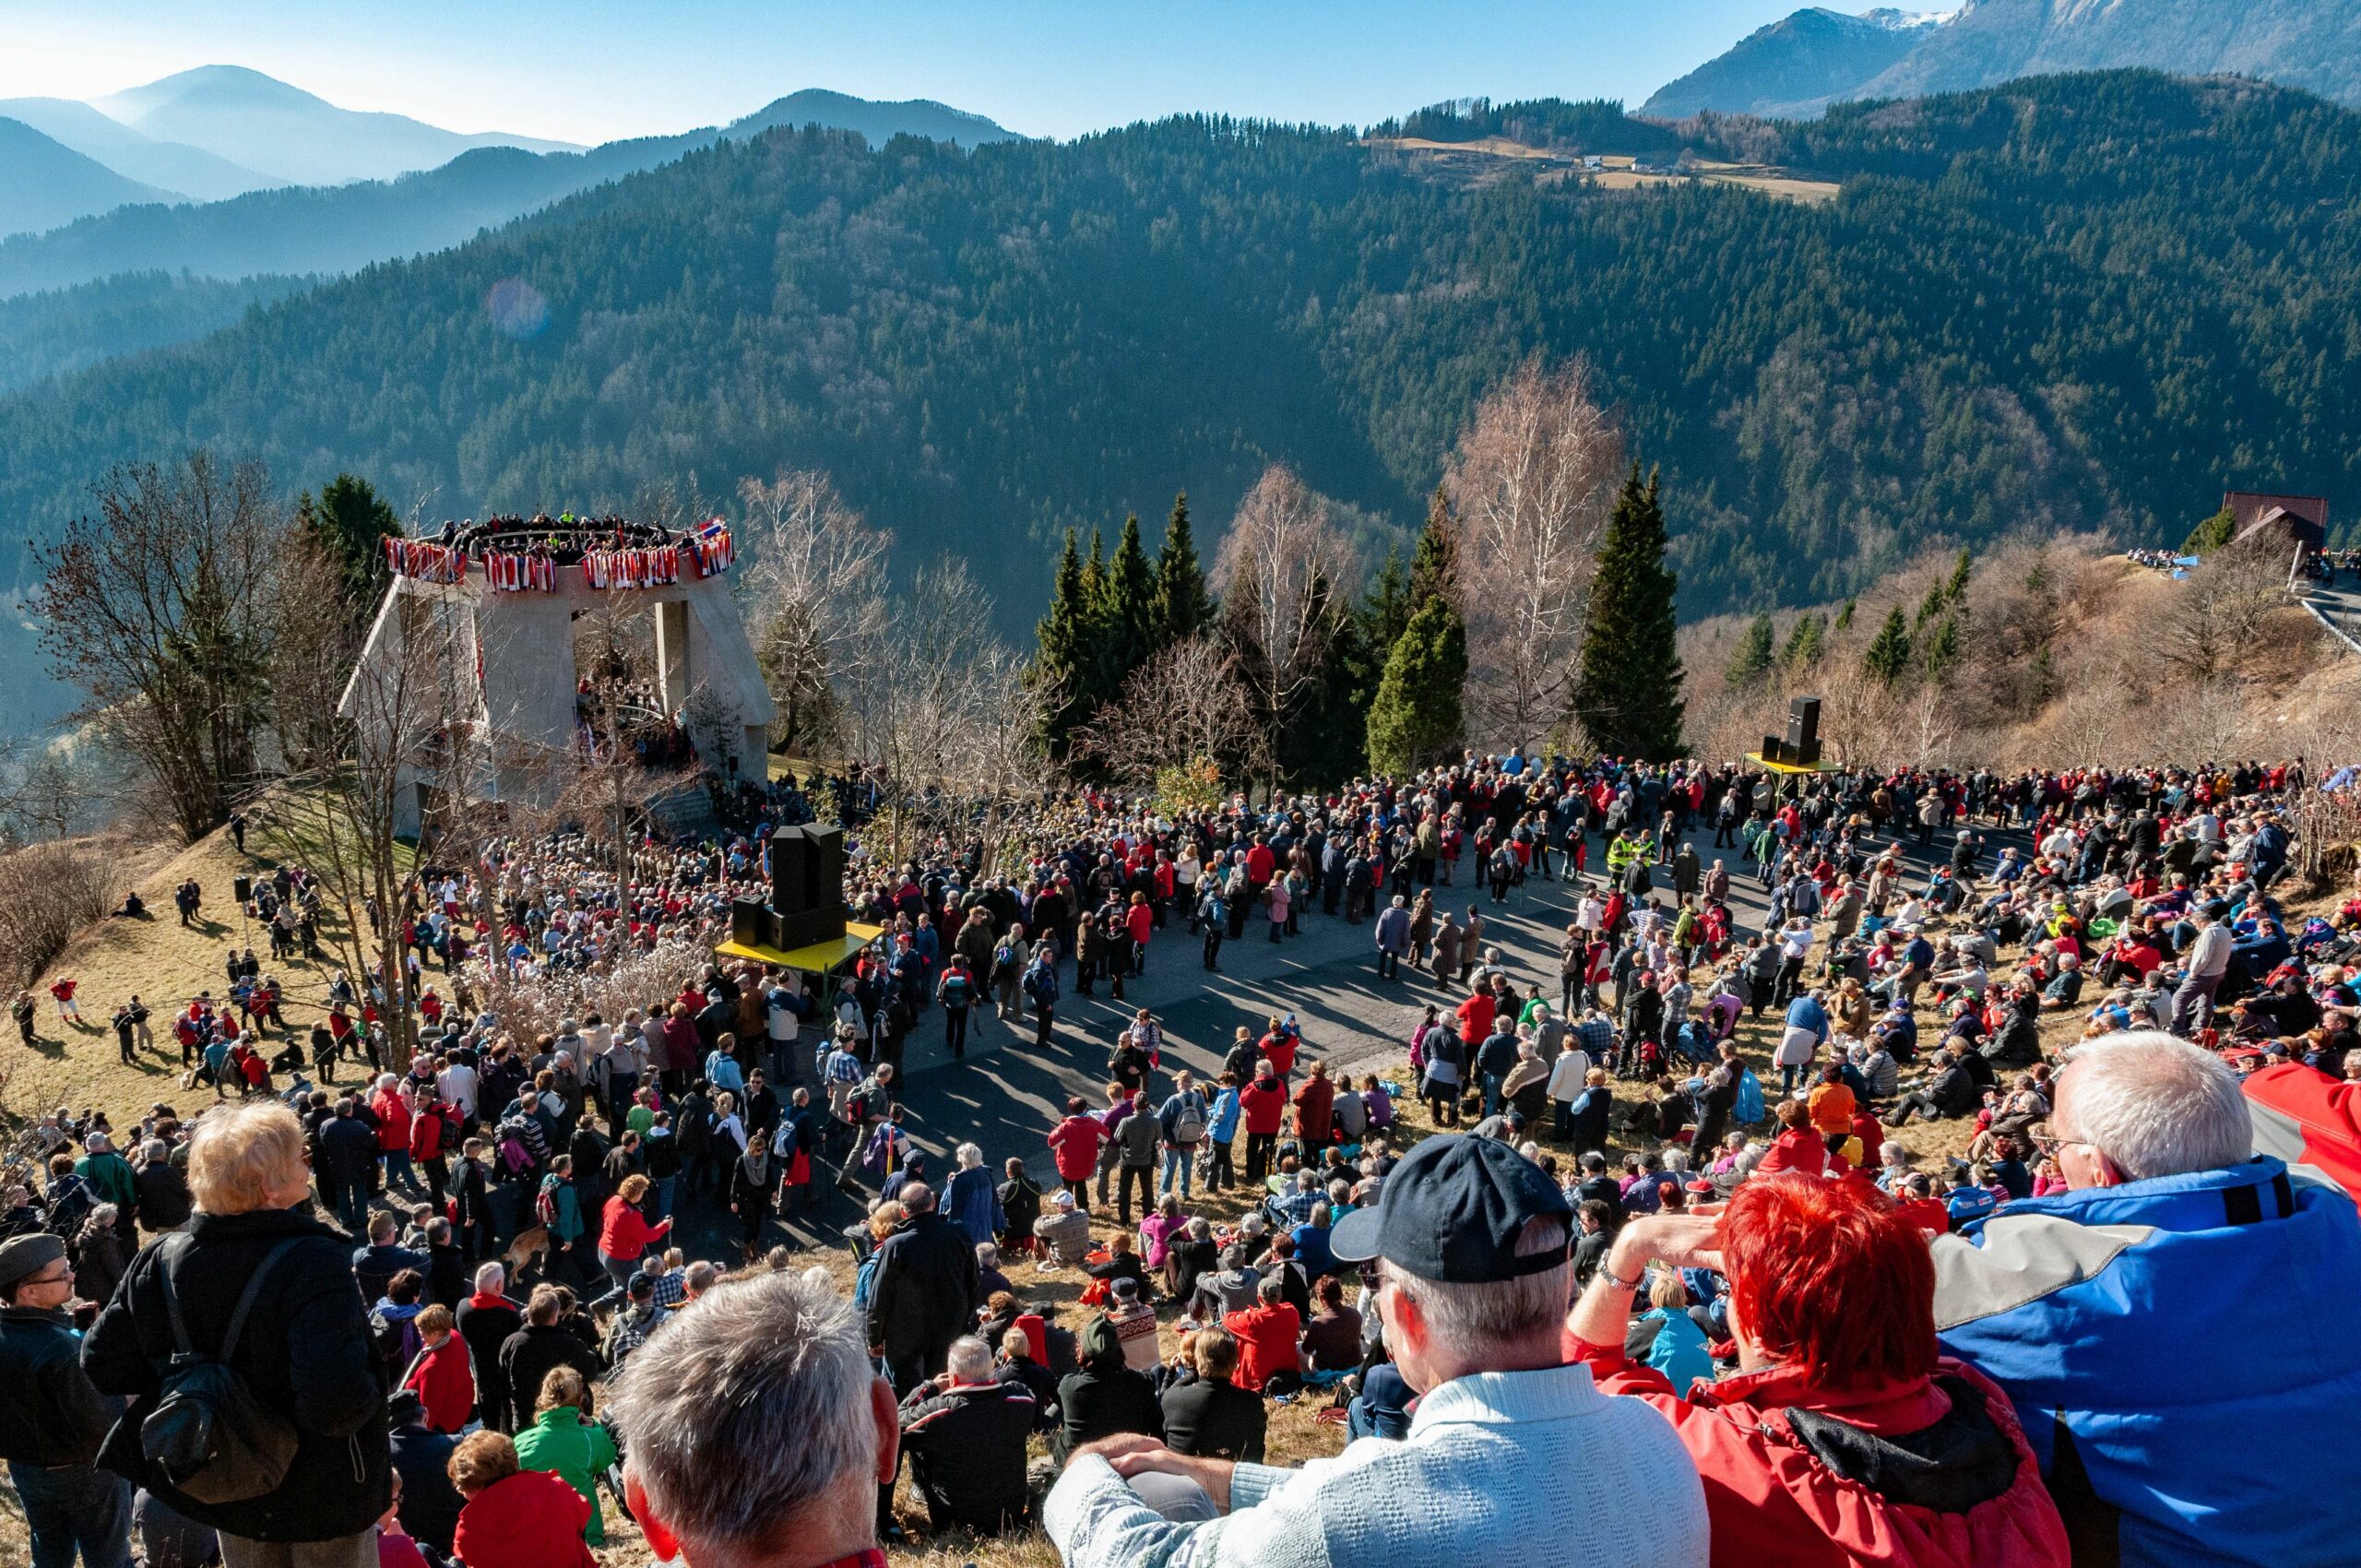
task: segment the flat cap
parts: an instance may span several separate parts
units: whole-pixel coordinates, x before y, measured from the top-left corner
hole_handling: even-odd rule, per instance
[[[65,1257],[65,1247],[62,1239],[44,1231],[15,1236],[0,1243],[0,1289],[9,1288]]]

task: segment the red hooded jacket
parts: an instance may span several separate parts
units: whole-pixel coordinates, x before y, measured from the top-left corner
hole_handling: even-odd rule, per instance
[[[1258,1075],[1240,1091],[1240,1101],[1248,1134],[1276,1134],[1281,1129],[1288,1099],[1285,1087],[1275,1077]]]
[[[1689,1398],[1679,1397],[1661,1372],[1626,1360],[1619,1347],[1596,1347],[1569,1338],[1569,1358],[1587,1360],[1602,1392],[1640,1396],[1667,1418],[1691,1455],[1705,1485],[1713,1568],[2065,1568],[2070,1560],[2067,1535],[2007,1396],[1984,1376],[1954,1360],[1940,1360],[1935,1376],[1867,1392],[1827,1393],[1813,1388],[1804,1372],[1780,1367],[1695,1384]],[[1848,1455],[1932,1427],[1954,1408],[1944,1384],[1980,1398],[1988,1423],[1979,1467],[1963,1458],[1940,1481],[1966,1494],[1945,1499],[1940,1508],[1896,1495],[1908,1488],[1906,1458],[1890,1484],[1841,1472],[1796,1428],[1795,1416],[1833,1418],[1835,1435],[1852,1440],[1845,1470],[1875,1473]]]

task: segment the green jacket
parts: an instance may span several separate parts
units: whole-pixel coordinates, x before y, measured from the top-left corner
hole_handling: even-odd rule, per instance
[[[118,1153],[109,1152],[87,1155],[77,1162],[76,1170],[94,1190],[101,1201],[117,1204],[127,1216],[136,1206],[137,1194],[136,1177],[128,1164]]]
[[[556,1474],[587,1500],[591,1510],[584,1531],[586,1542],[594,1546],[604,1545],[602,1511],[596,1486],[597,1477],[618,1462],[618,1452],[607,1427],[601,1422],[584,1422],[577,1408],[565,1405],[540,1413],[528,1428],[516,1433],[514,1440],[520,1468]]]

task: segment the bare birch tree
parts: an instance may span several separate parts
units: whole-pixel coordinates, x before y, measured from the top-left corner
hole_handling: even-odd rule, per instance
[[[1532,360],[1483,400],[1459,442],[1445,477],[1446,489],[1461,527],[1460,592],[1468,634],[1469,671],[1465,701],[1471,734],[1501,746],[1547,741],[1570,719],[1597,542],[1608,518],[1625,462],[1621,435],[1594,398],[1588,365],[1578,360],[1551,371]]]
[[[738,487],[745,516],[741,542],[744,564],[736,579],[752,641],[778,711],[775,739],[790,751],[842,742],[841,687],[859,677],[853,663],[877,648],[887,615],[884,555],[892,538],[845,504],[825,473],[785,469],[771,482],[749,476]]]
[[[1103,763],[1117,780],[1139,788],[1153,786],[1166,768],[1212,763],[1227,777],[1251,777],[1268,770],[1267,738],[1253,716],[1253,695],[1240,673],[1238,656],[1217,634],[1204,633],[1161,650],[1128,677],[1118,700],[1103,705],[1076,739],[1076,750]]]
[[[1337,624],[1331,606],[1349,600],[1358,591],[1358,567],[1350,543],[1332,519],[1327,503],[1282,464],[1269,467],[1241,502],[1216,557],[1216,576],[1223,584],[1223,623],[1238,654],[1238,670],[1253,694],[1266,740],[1266,757],[1275,767],[1279,736],[1285,732],[1317,683],[1335,639]]]
[[[199,449],[170,469],[150,463],[118,467],[93,487],[99,515],[75,520],[55,548],[41,552],[45,579],[35,599],[43,644],[59,676],[84,693],[77,715],[159,782],[183,837],[193,840],[225,821],[232,795],[247,787],[257,772],[256,742],[268,710],[272,563],[288,532],[288,515],[259,464],[221,466]]]

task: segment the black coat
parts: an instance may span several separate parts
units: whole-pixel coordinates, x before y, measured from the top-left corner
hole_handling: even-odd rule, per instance
[[[879,1245],[868,1327],[870,1340],[890,1360],[923,1354],[929,1372],[939,1370],[951,1343],[972,1325],[979,1275],[972,1242],[937,1213],[925,1213],[905,1220]]]
[[[447,1476],[447,1462],[459,1439],[416,1424],[394,1427],[390,1433],[391,1461],[403,1481],[397,1517],[404,1531],[448,1557],[463,1501]]]
[[[475,1372],[480,1413],[486,1427],[495,1431],[510,1431],[512,1418],[507,1384],[500,1357],[506,1342],[524,1326],[521,1308],[505,1297],[493,1301],[471,1294],[455,1312],[457,1330],[469,1346]]]
[[[1154,1386],[1145,1374],[1125,1368],[1119,1355],[1111,1360],[1101,1360],[1095,1370],[1086,1369],[1065,1377],[1058,1387],[1061,1427],[1052,1448],[1053,1457],[1062,1464],[1076,1446],[1118,1433],[1138,1432],[1159,1438],[1163,1436],[1163,1416]]]
[[[929,1395],[923,1387],[901,1409],[901,1444],[911,1462],[913,1480],[927,1501],[931,1522],[937,1530],[957,1526],[992,1532],[1023,1516],[1027,1507],[1026,1442],[1037,1422],[1038,1406],[1028,1387],[1020,1380],[956,1386]]]
[[[145,1167],[136,1173],[137,1221],[152,1233],[173,1229],[186,1222],[192,1212],[192,1199],[184,1175],[167,1161],[159,1160]]]
[[[1161,1404],[1167,1445],[1179,1454],[1259,1463],[1263,1461],[1268,1413],[1261,1395],[1238,1387],[1230,1381],[1202,1378],[1166,1390]]]
[[[326,1177],[349,1182],[366,1182],[377,1167],[380,1149],[376,1133],[356,1117],[338,1116],[331,1119],[320,1128],[318,1153]]]
[[[101,1395],[78,1363],[79,1341],[64,1312],[26,1306],[0,1308],[0,1458],[43,1467],[90,1465],[122,1409],[122,1401]]]
[[[596,1381],[602,1370],[599,1356],[572,1333],[558,1324],[539,1325],[528,1324],[509,1338],[500,1352],[499,1364],[509,1392],[512,1431],[521,1431],[530,1425],[534,1418],[534,1407],[546,1373],[559,1366],[571,1366],[580,1372],[586,1382]]]
[[[82,1363],[101,1391],[130,1396],[134,1403],[108,1438],[100,1463],[149,1491],[189,1519],[251,1540],[287,1542],[337,1539],[368,1529],[390,1502],[389,1456],[383,1394],[374,1372],[366,1312],[350,1270],[349,1241],[306,1212],[291,1209],[193,1218],[186,1243],[172,1241],[142,1252],[82,1344]],[[288,1237],[298,1243],[278,1262],[255,1302],[231,1362],[263,1405],[293,1422],[299,1443],[284,1482],[269,1494],[239,1503],[206,1504],[185,1496],[151,1470],[139,1445],[139,1426],[153,1410],[160,1390],[158,1370],[173,1349],[160,1272],[168,1254],[178,1254],[172,1277],[193,1340],[201,1349],[218,1347],[243,1288],[269,1249]]]

